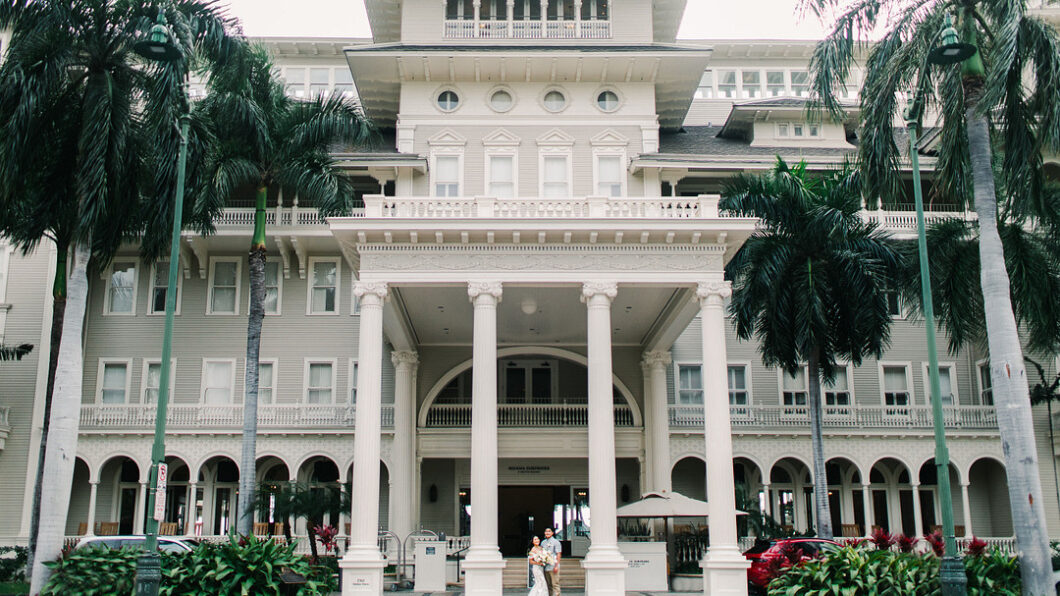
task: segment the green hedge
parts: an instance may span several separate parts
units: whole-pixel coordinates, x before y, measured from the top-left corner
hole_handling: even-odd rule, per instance
[[[936,555],[886,550],[873,550],[859,546],[847,546],[782,571],[769,585],[769,596],[933,596],[940,593],[939,574],[940,560]],[[963,559],[967,571],[969,596],[1020,596],[1021,588],[1018,560],[1013,556],[994,551],[990,551],[978,556],[967,556]]]
[[[305,577],[307,581],[297,593],[302,596],[327,595],[337,588],[329,568],[311,566],[307,558],[293,553],[294,545],[281,546],[271,540],[245,539],[232,538],[227,544],[202,544],[192,552],[162,554],[162,580],[160,591],[161,596],[191,596],[281,594],[281,573],[293,573]],[[130,596],[134,593],[136,562],[142,550],[134,549],[83,548],[72,551],[58,561],[48,564],[55,572],[42,592],[42,596],[66,596],[73,593],[82,596]]]

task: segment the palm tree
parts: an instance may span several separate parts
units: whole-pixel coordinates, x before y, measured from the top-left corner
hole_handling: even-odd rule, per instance
[[[760,228],[744,245],[725,268],[734,288],[730,310],[735,319],[737,335],[744,340],[758,337],[762,359],[767,366],[779,366],[793,376],[807,364],[808,404],[818,536],[833,538],[821,424],[821,382],[832,383],[837,373],[837,361],[842,359],[858,365],[867,354],[879,357],[888,341],[891,321],[885,291],[892,286],[900,265],[900,257],[883,232],[861,218],[858,173],[849,169],[811,176],[803,162],[792,167],[779,158],[771,172],[763,175],[740,174],[727,182],[720,207],[740,216],[759,217]]]
[[[52,406],[47,414],[48,438],[41,470],[41,497],[32,571],[32,591],[36,593],[50,573],[43,563],[60,555],[70,493],[82,386],[82,325],[87,301],[89,261],[103,267],[123,242],[142,235],[147,258],[160,253],[168,230],[175,177],[171,157],[178,141],[172,118],[180,109],[184,64],[163,67],[143,65],[132,51],[132,44],[145,36],[161,8],[132,0],[5,0],[0,3],[0,27],[11,29],[11,40],[0,77],[0,222],[15,244],[28,251],[46,238],[57,243],[59,271],[70,271],[65,279],[57,275],[53,291],[66,302],[53,312],[53,335],[57,338]],[[210,0],[175,0],[163,9],[187,55],[198,54],[209,64],[222,58],[237,45],[229,33],[233,25]],[[192,221],[209,221],[211,213],[205,208]]]
[[[363,143],[371,137],[372,129],[357,103],[341,96],[319,96],[308,101],[294,100],[285,94],[283,84],[274,75],[274,69],[266,48],[253,46],[241,59],[225,66],[211,82],[209,95],[197,106],[197,111],[209,125],[215,140],[207,160],[209,183],[204,192],[220,202],[228,200],[237,188],[251,186],[256,187],[255,224],[249,253],[250,301],[248,320],[243,432],[240,489],[242,496],[237,531],[248,535],[252,529],[254,505],[258,395],[259,351],[266,298],[265,272],[266,258],[265,210],[270,188],[296,194],[309,204],[316,205],[323,216],[347,214],[352,204],[353,194],[349,180],[341,174],[329,150],[337,144],[351,145]]]
[[[290,519],[304,519],[312,558],[315,562],[318,557],[317,538],[324,516],[330,514],[337,520],[340,511],[347,511],[352,507],[351,494],[352,485],[346,484],[346,490],[334,485],[262,483],[257,491],[255,501],[251,502],[253,509],[265,514],[271,513],[274,519],[284,519],[284,535],[291,542]]]
[[[1037,453],[1034,440],[1028,381],[1013,303],[1013,294],[999,222],[1022,223],[1034,217],[1043,222],[1051,219],[1043,193],[1042,152],[1060,149],[1060,40],[1052,26],[1029,13],[1027,3],[1004,0],[925,0],[911,3],[863,0],[848,6],[836,0],[803,0],[803,4],[818,14],[838,12],[830,35],[817,46],[811,63],[813,95],[831,113],[842,111],[834,91],[845,82],[858,51],[866,47],[869,34],[882,35],[869,50],[861,96],[863,127],[859,158],[865,173],[865,196],[871,200],[895,198],[899,192],[899,151],[893,135],[899,93],[914,87],[928,94],[930,105],[938,111],[939,139],[936,191],[954,201],[974,204],[979,226],[978,243],[980,282],[994,396],[1005,457],[1013,524],[1018,541],[1024,594],[1053,593],[1048,540]],[[978,53],[959,65],[940,67],[937,79],[924,65],[949,14],[955,14],[961,39],[978,46]],[[998,171],[993,168],[995,143],[1005,150],[997,155]]]

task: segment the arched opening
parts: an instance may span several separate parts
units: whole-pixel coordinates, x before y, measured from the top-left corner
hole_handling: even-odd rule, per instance
[[[380,461],[379,480],[378,491],[379,491],[378,514],[378,522],[380,530],[389,530],[391,526],[389,517],[390,509],[390,476],[388,468],[384,461]],[[353,484],[353,465],[351,464],[347,469],[347,476],[348,480],[346,486],[354,501],[354,505],[357,505],[356,498],[358,487]],[[347,519],[339,530],[349,536],[351,525]],[[348,512],[342,512],[344,518]]]
[[[332,526],[339,530],[341,524],[340,517],[342,513],[341,500],[342,489],[339,480],[339,469],[337,464],[327,456],[315,456],[303,462],[298,471],[298,481],[308,494],[305,503],[310,507],[304,512],[306,516],[295,522],[298,534],[306,534],[310,525],[319,526]]]
[[[903,462],[894,458],[887,457],[879,460],[872,466],[869,473],[870,489],[870,505],[872,525],[873,530],[878,527],[890,533],[900,533],[910,536],[916,535],[916,529],[910,471],[908,466]]]
[[[929,533],[942,529],[941,503],[938,485],[938,475],[934,457],[924,462],[921,466],[918,475],[919,485],[917,489],[920,505],[922,532]],[[964,511],[962,500],[960,495],[961,487],[959,473],[956,467],[950,462],[949,471],[949,479],[951,494],[951,503],[955,524],[955,532],[958,537],[966,536],[966,529],[963,523]]]
[[[856,464],[848,458],[836,457],[828,460],[825,465],[828,488],[829,504],[834,536],[856,537],[864,535],[865,521],[864,496],[860,490],[861,474]]]
[[[167,465],[167,479],[165,509],[163,519],[159,522],[158,531],[160,535],[173,535],[184,534],[188,525],[191,499],[189,494],[190,478],[190,468],[184,460],[175,456],[168,456],[165,461]]]
[[[238,508],[238,496],[239,470],[235,461],[227,456],[220,455],[210,458],[200,467],[198,479],[199,487],[195,505],[196,534],[205,533],[215,535],[225,535],[235,525]]]
[[[996,537],[1007,537],[1013,535],[1013,530],[1007,480],[1007,473],[1003,465],[998,460],[991,458],[982,458],[975,461],[969,469],[969,507],[974,534],[981,536]]]
[[[86,462],[78,456],[75,460],[71,493],[68,510],[65,534],[78,536],[88,534],[90,496],[91,492],[90,477],[90,470]]]
[[[96,518],[100,521],[98,535],[108,535],[142,533],[144,525],[146,486],[141,484],[141,471],[136,462],[127,456],[117,456],[106,461],[101,468],[98,487]]]
[[[277,511],[277,493],[288,488],[290,484],[290,477],[287,464],[277,456],[264,456],[257,459],[256,466],[259,477],[259,487],[258,504],[256,512],[255,534],[279,536],[285,534],[285,524],[291,523],[281,515],[282,511]]]
[[[812,496],[812,482],[809,467],[799,459],[788,457],[777,461],[770,470],[771,497],[770,509],[774,518],[786,530],[804,532],[813,524]]]

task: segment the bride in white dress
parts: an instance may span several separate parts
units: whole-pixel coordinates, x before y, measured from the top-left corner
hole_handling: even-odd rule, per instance
[[[550,596],[548,590],[544,574],[544,565],[543,561],[546,555],[544,550],[540,546],[540,538],[535,535],[532,540],[532,548],[528,556],[528,560],[530,564],[533,581],[533,585],[527,596]]]

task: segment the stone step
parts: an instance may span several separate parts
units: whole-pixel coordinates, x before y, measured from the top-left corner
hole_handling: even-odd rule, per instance
[[[509,558],[503,573],[502,586],[507,589],[525,588],[527,580],[527,571],[526,560],[521,558]],[[568,559],[563,562],[560,567],[560,588],[583,589],[585,585],[585,574],[580,561]]]

